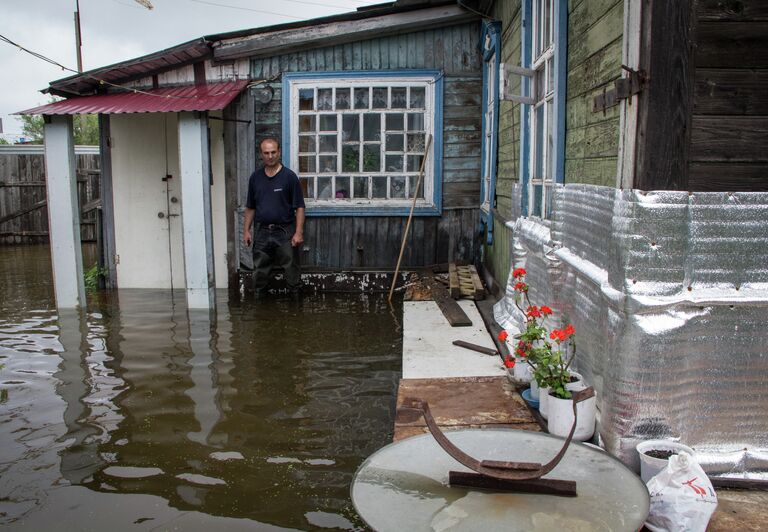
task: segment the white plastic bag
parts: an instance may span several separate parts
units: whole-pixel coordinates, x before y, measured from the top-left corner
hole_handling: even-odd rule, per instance
[[[650,496],[650,511],[645,526],[653,532],[662,532],[705,531],[709,521],[717,506],[717,496],[706,474],[696,461],[686,451],[670,457],[667,467],[649,480],[647,484]]]

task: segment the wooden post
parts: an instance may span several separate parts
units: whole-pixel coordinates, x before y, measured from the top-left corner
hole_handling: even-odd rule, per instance
[[[179,156],[181,182],[183,239],[187,302],[189,309],[215,308],[215,285],[212,229],[207,116],[201,113],[183,112],[179,114],[178,128]]]
[[[393,292],[395,287],[400,266],[406,244],[411,222],[412,220],[417,198],[417,194],[421,184],[424,172],[425,165],[427,160],[432,142],[432,135],[430,134],[427,138],[425,148],[425,153],[421,163],[420,170],[411,207],[404,233],[397,263],[388,297],[388,301],[391,302]]]
[[[44,128],[45,154],[50,243],[56,305],[58,309],[86,308],[86,304],[82,260],[80,232],[80,211],[78,203],[72,120],[72,116],[54,115],[46,115]]]
[[[115,233],[113,188],[111,154],[111,138],[110,115],[99,114],[100,142],[100,194],[102,209],[102,234],[104,265],[108,271],[105,283],[106,287],[112,289],[117,288],[116,247]]]

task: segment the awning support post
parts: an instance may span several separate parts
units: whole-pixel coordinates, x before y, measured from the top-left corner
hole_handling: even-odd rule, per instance
[[[187,305],[191,309],[215,308],[215,282],[213,252],[213,240],[211,206],[211,178],[207,114],[195,112],[180,112],[178,123],[179,158],[181,179],[182,223]]]
[[[50,245],[53,270],[55,301],[58,309],[86,308],[80,233],[80,212],[78,199],[72,117],[68,115],[45,115],[44,132],[46,179]]]

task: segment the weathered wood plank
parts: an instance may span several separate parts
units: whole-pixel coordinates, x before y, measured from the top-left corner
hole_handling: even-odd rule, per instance
[[[712,192],[716,191],[749,192],[768,192],[768,163],[718,163],[692,162],[690,168],[689,190],[694,191]]]
[[[449,292],[450,296],[454,299],[459,299],[461,295],[460,285],[458,272],[457,267],[455,263],[449,263]]]
[[[694,93],[694,113],[699,114],[734,115],[768,115],[768,71],[764,70],[744,69],[697,69]]]
[[[456,301],[452,299],[442,284],[432,279],[427,278],[427,283],[430,288],[433,298],[443,314],[452,327],[468,326],[472,326],[472,321],[461,308]]]
[[[677,2],[654,2],[651,7],[644,15],[646,23],[642,31],[642,51],[640,61],[641,68],[647,72],[650,78],[648,85],[640,94],[638,121],[637,167],[634,188],[645,190],[686,190],[688,183],[688,156],[690,133],[690,119],[693,102],[693,60],[690,47],[692,6],[689,0]]]
[[[691,149],[690,153],[691,161],[728,161],[751,162],[768,162],[768,151],[766,147],[768,143],[768,117],[694,117],[691,126]]]
[[[764,68],[768,63],[768,21],[752,22],[715,22],[703,21],[698,24],[696,30],[696,36],[695,63],[698,68],[728,68],[732,67],[747,68]]]
[[[763,0],[732,0],[728,1],[718,0],[699,0],[696,4],[697,12],[697,16],[700,21],[764,21],[768,20],[768,4]]]

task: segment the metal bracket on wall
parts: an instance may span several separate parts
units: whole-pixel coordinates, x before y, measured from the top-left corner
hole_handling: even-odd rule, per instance
[[[603,93],[594,97],[592,111],[597,112],[601,111],[605,114],[605,109],[619,104],[621,100],[628,99],[642,90],[648,79],[645,71],[637,71],[623,64],[621,68],[629,74],[625,77],[619,78],[613,82],[614,88],[607,90],[603,87]]]

